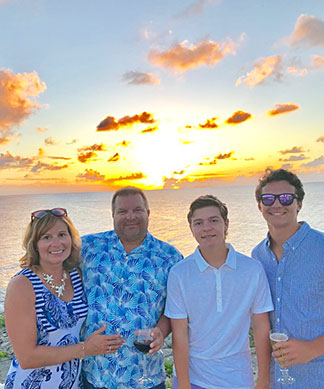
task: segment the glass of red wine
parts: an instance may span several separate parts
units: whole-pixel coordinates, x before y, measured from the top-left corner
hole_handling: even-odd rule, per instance
[[[150,349],[150,345],[153,340],[153,338],[151,334],[152,329],[146,329],[144,330],[137,330],[134,334],[134,339],[133,343],[137,350],[144,354],[143,357],[144,357],[143,362],[143,375],[136,382],[142,385],[146,385],[153,382],[153,380],[147,376],[147,359],[145,354],[147,354],[148,353]]]

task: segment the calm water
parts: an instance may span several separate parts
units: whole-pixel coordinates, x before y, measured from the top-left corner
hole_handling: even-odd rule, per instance
[[[200,195],[205,194],[214,194],[228,205],[230,222],[228,239],[236,249],[248,255],[253,247],[265,236],[267,229],[254,199],[254,187],[223,187],[206,189],[202,188],[175,190],[151,191],[146,193],[148,198],[151,210],[149,229],[153,235],[174,245],[186,256],[194,250],[196,245],[191,235],[186,218],[190,202]],[[66,208],[80,235],[112,229],[112,222],[110,205],[112,193],[89,193],[52,194],[7,196],[0,196],[0,266],[0,312],[2,307],[5,289],[9,280],[19,269],[18,259],[22,256],[23,252],[21,247],[24,231],[30,219],[30,212],[39,209],[62,207]],[[305,184],[306,195],[299,219],[308,221],[315,228],[324,231],[324,183]]]

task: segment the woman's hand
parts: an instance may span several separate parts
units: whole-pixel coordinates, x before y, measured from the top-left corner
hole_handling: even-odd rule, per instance
[[[105,324],[104,326],[95,331],[85,340],[84,345],[85,356],[90,355],[99,355],[116,352],[119,348],[123,345],[124,341],[120,335],[101,335],[106,330],[107,326]]]

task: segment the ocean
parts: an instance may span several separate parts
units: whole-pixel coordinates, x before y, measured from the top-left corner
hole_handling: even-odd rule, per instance
[[[204,194],[211,194],[215,195],[225,202],[229,210],[229,229],[227,241],[232,243],[237,250],[248,255],[256,244],[266,236],[267,228],[254,198],[254,186],[225,186],[210,188],[196,188],[175,190],[147,191],[146,194],[148,198],[151,211],[149,225],[150,232],[158,238],[168,242],[176,247],[186,256],[195,249],[196,244],[191,234],[186,217],[191,202],[197,197]],[[112,196],[112,192],[89,192],[83,193],[23,195],[0,196],[0,311],[3,311],[3,303],[6,287],[10,278],[19,270],[19,258],[23,255],[22,242],[25,229],[30,220],[30,212],[40,209],[48,209],[56,207],[66,208],[71,219],[81,235],[108,230],[113,228],[110,205]],[[306,194],[302,209],[299,214],[299,220],[305,220],[314,228],[324,231],[324,183],[308,183],[304,185]]]

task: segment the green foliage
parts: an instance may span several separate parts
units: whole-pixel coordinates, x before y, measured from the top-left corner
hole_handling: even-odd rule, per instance
[[[250,347],[255,347],[253,332],[252,326],[251,325],[249,332]]]
[[[167,389],[171,389],[172,387],[172,382],[171,381],[167,381],[166,383],[166,387]]]
[[[0,352],[0,358],[4,358],[7,357],[7,354],[5,350],[4,350]]]
[[[167,376],[172,376],[173,374],[173,363],[171,362],[165,361],[164,363],[165,369]]]
[[[5,323],[4,316],[3,314],[0,314],[0,328],[4,328],[5,327]]]

